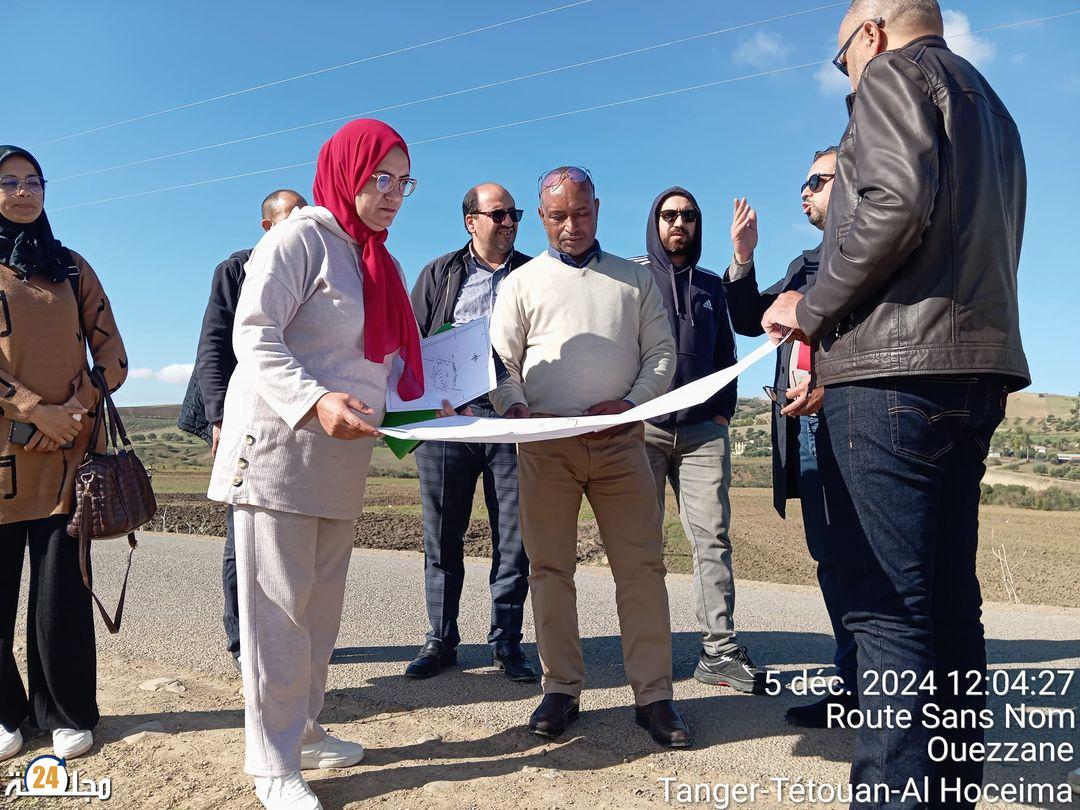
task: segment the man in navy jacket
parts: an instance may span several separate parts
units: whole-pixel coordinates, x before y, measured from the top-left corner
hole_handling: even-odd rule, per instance
[[[244,267],[253,249],[244,249],[233,254],[215,268],[209,297],[200,333],[196,364],[181,411],[178,427],[207,441],[216,455],[228,383],[238,363],[231,344],[236,308],[245,276]],[[239,668],[240,656],[238,597],[232,510],[230,506],[226,516],[227,529],[222,572],[224,603],[223,621],[227,638],[227,648]],[[299,193],[288,189],[278,189],[263,200],[261,225],[264,233],[289,216],[295,208],[306,206],[307,202]]]
[[[694,547],[694,574],[697,580],[697,613],[702,635],[702,651],[694,674],[697,680],[711,684],[726,685],[748,693],[762,693],[765,674],[755,666],[737,638],[734,625],[734,583],[729,532],[731,466],[728,427],[738,399],[734,381],[703,404],[653,420],[646,425],[646,445],[663,514],[666,482],[671,481],[686,535]],[[650,208],[646,231],[647,255],[634,260],[650,267],[662,296],[677,345],[677,363],[672,388],[682,386],[736,363],[736,351],[721,277],[699,266],[702,241],[701,211],[692,193],[680,187],[671,187],[658,196]]]

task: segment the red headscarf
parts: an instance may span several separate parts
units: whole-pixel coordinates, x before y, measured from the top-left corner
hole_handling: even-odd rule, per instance
[[[357,240],[362,249],[360,268],[363,282],[364,312],[364,352],[367,360],[382,364],[386,355],[400,349],[404,371],[398,383],[398,394],[406,401],[420,397],[424,390],[424,376],[418,329],[409,298],[394,262],[384,244],[388,234],[387,229],[375,233],[362,222],[356,210],[355,198],[393,147],[398,146],[408,155],[407,145],[400,135],[384,122],[371,119],[357,119],[345,125],[322,146],[318,158],[313,191],[315,203],[329,210],[343,230]]]

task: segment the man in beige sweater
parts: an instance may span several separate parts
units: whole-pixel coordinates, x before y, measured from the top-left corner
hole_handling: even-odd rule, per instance
[[[662,526],[641,423],[577,437],[521,444],[518,451],[521,516],[525,547],[531,562],[530,585],[545,697],[530,719],[530,729],[544,737],[558,737],[578,715],[584,670],[578,629],[574,581],[578,516],[583,494],[592,505],[615,582],[625,668],[635,695],[636,721],[664,746],[687,747],[690,733],[673,705],[671,635],[662,550]],[[503,284],[493,312],[492,341],[509,374],[490,397],[497,411],[510,418],[619,413],[666,392],[674,373],[675,346],[661,298],[648,269],[601,251],[596,235],[599,201],[587,170],[564,166],[541,175],[539,213],[549,239],[550,250],[519,268]]]

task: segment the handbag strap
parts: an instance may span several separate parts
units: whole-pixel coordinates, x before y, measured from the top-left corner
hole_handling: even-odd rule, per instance
[[[137,546],[137,540],[134,533],[128,534],[129,551],[123,583],[114,617],[111,619],[103,604],[92,588],[90,569],[90,549],[91,543],[89,523],[92,480],[85,487],[82,496],[82,513],[84,517],[79,526],[78,548],[79,564],[84,585],[91,595],[110,634],[117,634],[120,630],[133,553]]]

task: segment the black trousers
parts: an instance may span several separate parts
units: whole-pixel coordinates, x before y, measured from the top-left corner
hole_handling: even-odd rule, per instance
[[[42,730],[70,729],[90,730],[100,721],[96,698],[96,650],[91,598],[82,581],[78,559],[78,542],[66,534],[67,516],[56,516],[37,520],[0,525],[0,723],[11,732],[28,719],[31,725]],[[29,695],[24,687],[13,652],[24,552],[28,546],[30,561],[26,651]]]
[[[226,513],[227,534],[224,546],[222,570],[223,598],[223,621],[227,642],[227,651],[237,660],[240,655],[240,628],[238,598],[237,568],[235,546],[234,515],[232,506],[228,506]]]
[[[512,444],[424,442],[415,452],[420,478],[423,509],[425,559],[425,594],[431,630],[427,638],[440,640],[452,647],[460,643],[457,621],[464,576],[464,537],[468,527],[478,478],[483,477],[485,498],[492,534],[492,559],[489,579],[492,603],[489,643],[519,643],[522,637],[523,609],[528,590],[529,562],[523,546],[519,515],[516,447]],[[472,405],[474,415],[487,416],[494,413]]]

